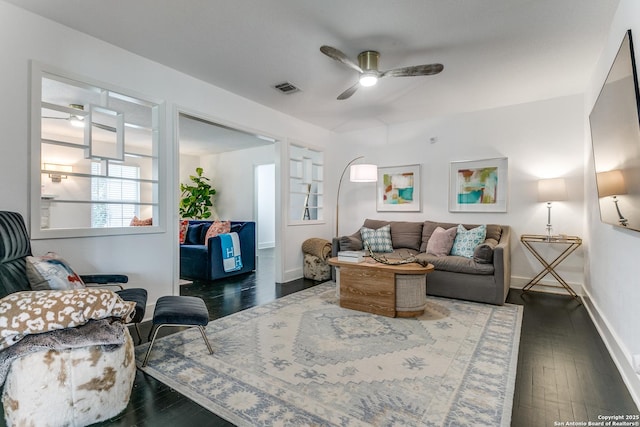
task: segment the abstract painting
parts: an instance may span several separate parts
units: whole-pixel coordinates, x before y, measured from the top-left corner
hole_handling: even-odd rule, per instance
[[[407,166],[387,167],[378,167],[377,200],[377,211],[421,211],[421,202],[420,198],[421,188],[420,165],[405,165]]]
[[[472,161],[459,161],[451,163],[450,178],[449,211],[454,212],[506,212],[507,182],[507,158],[495,158]]]

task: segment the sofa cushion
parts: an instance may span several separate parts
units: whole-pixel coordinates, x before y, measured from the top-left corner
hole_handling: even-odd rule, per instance
[[[360,230],[363,242],[367,243],[373,252],[393,252],[393,249],[390,229],[392,227],[388,224],[375,230],[363,226]]]
[[[493,257],[494,249],[497,245],[498,241],[492,238],[487,238],[484,242],[476,247],[474,251],[473,258],[475,262],[488,264],[493,262]]]
[[[339,251],[357,250],[361,250],[365,248],[364,247],[360,230],[359,230],[351,235],[339,237],[340,244]],[[385,221],[369,219],[364,220],[363,227],[369,228],[374,230],[391,223],[389,221]]]
[[[220,234],[231,233],[231,225],[230,221],[221,221],[217,220],[213,222],[208,228],[205,234],[204,240],[205,244],[211,238],[216,236]]]
[[[458,224],[454,223],[450,223],[429,221],[425,221],[423,226],[422,235],[422,241],[420,249],[420,252],[425,252],[430,237],[433,232],[438,226],[447,229],[453,227],[457,227]],[[486,235],[485,239],[494,239],[499,243],[502,233],[502,226],[495,224],[486,224]],[[478,227],[480,224],[462,224],[467,230]]]
[[[420,246],[422,241],[422,234],[423,222],[394,221],[390,221],[370,219],[365,219],[363,226],[364,227],[376,230],[386,225],[391,225],[391,236],[393,248],[408,248],[416,250],[420,250]],[[351,249],[355,251],[359,249]]]
[[[459,273],[483,275],[493,275],[495,270],[493,264],[481,264],[474,261],[473,258],[468,258],[450,255],[445,257],[438,257],[434,255],[425,253],[420,253],[415,257],[423,262],[432,264],[436,270]]]
[[[131,220],[129,225],[132,226],[151,226],[153,225],[153,221],[151,217],[144,219],[140,219],[136,216],[134,216]]]
[[[179,242],[180,244],[184,244],[186,240],[187,231],[189,226],[189,221],[187,220],[180,220],[179,225]]]
[[[186,235],[185,244],[190,245],[202,245],[204,241],[204,237],[209,227],[209,223],[199,223],[195,224],[189,224]]]
[[[462,256],[468,258],[472,258],[476,247],[482,243],[483,243],[486,237],[486,225],[481,225],[475,228],[468,230],[460,223],[457,228],[457,232],[451,252],[452,255]]]
[[[486,235],[486,240],[491,239],[495,240],[497,245],[501,237],[502,232],[502,228],[500,225],[494,224],[487,224],[486,227],[487,234]]]
[[[407,248],[416,250],[420,249],[422,238],[422,234],[423,222],[392,221],[390,224],[391,226],[391,235],[393,248]]]
[[[455,227],[446,230],[441,227],[437,227],[432,234],[427,244],[426,252],[438,256],[445,256],[449,255],[457,233],[457,228]]]

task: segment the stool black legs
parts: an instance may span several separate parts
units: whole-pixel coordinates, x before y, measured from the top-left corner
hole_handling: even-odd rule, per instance
[[[214,352],[206,335],[204,326],[199,325],[195,325],[173,324],[161,324],[155,325],[152,329],[153,335],[149,346],[142,364],[142,368],[146,366],[153,346],[158,332],[161,327],[169,326],[178,327],[196,327],[199,329],[203,339],[208,349],[210,355],[214,353]]]

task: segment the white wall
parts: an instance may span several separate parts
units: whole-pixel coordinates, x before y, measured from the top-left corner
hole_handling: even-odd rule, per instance
[[[275,186],[275,164],[260,164],[255,167],[256,208],[257,224],[257,245],[258,249],[271,248],[275,246]]]
[[[640,233],[621,229],[601,223],[598,212],[598,202],[595,183],[590,135],[586,131],[585,144],[586,161],[585,170],[585,234],[588,240],[588,262],[585,267],[585,286],[590,298],[592,314],[616,361],[621,372],[633,394],[637,405],[640,406],[640,376],[633,371],[631,360],[633,354],[640,354],[640,264],[637,259],[640,252]],[[640,56],[640,3],[636,0],[622,0],[612,23],[607,42],[585,96],[584,128],[589,129],[588,117],[627,29],[631,29],[635,44],[636,67]]]
[[[0,198],[3,202],[2,209],[18,211],[28,219],[29,193],[29,60],[34,60],[130,91],[165,101],[167,105],[164,126],[166,137],[160,151],[165,160],[161,165],[161,173],[166,185],[160,196],[165,202],[165,209],[161,212],[167,232],[127,236],[95,237],[33,241],[34,253],[57,250],[80,272],[122,272],[130,275],[132,284],[148,288],[150,302],[177,289],[177,200],[178,166],[174,127],[177,106],[199,112],[220,122],[244,129],[254,129],[260,134],[274,136],[281,140],[292,138],[324,147],[332,137],[332,133],[275,111],[166,67],[0,1],[0,62],[2,69],[0,116],[3,132],[0,148],[0,176],[5,184],[0,187]],[[300,245],[318,227],[289,227],[278,223],[278,233],[288,255],[280,260],[284,271],[298,271],[302,264]],[[251,218],[252,212],[248,210],[242,216]]]
[[[519,240],[520,234],[546,234],[547,204],[537,202],[537,182],[538,178],[566,177],[570,200],[553,204],[552,221],[555,233],[582,236],[582,230],[584,128],[583,123],[583,97],[577,95],[544,101],[430,119],[344,135],[344,146],[352,147],[336,161],[342,167],[359,154],[367,157],[361,161],[386,166],[422,164],[422,212],[410,213],[376,212],[375,197],[375,184],[350,183],[347,176],[343,184],[340,208],[340,234],[350,234],[360,227],[364,218],[375,218],[413,221],[432,220],[459,223],[498,223],[512,226],[512,285],[523,285],[540,270],[540,263],[528,253]],[[450,162],[454,161],[483,159],[507,156],[509,173],[508,207],[506,213],[452,213],[448,211],[448,197]],[[558,268],[560,275],[579,289],[583,282],[583,253],[579,250]],[[552,248],[543,248],[543,252],[557,252]],[[557,284],[552,278],[547,283]]]
[[[217,192],[215,199],[216,209],[221,219],[239,221],[246,220],[255,221],[254,172],[255,165],[275,161],[277,154],[275,144],[269,144],[261,147],[227,152],[211,156],[209,160],[210,177]]]

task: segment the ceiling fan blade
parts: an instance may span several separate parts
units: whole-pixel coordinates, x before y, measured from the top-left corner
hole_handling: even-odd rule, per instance
[[[380,77],[398,77],[417,76],[432,75],[440,73],[444,68],[442,64],[434,63],[435,64],[422,65],[405,67],[389,70],[381,73]]]
[[[337,49],[330,46],[324,45],[320,47],[320,51],[324,54],[337,61],[342,63],[358,72],[362,73],[363,71],[354,61],[347,57],[344,53]]]
[[[93,123],[91,125],[97,128],[111,132],[116,132],[116,128],[111,126],[99,123]],[[43,119],[50,119],[65,120],[69,121],[69,117],[58,117],[46,116],[42,116]]]
[[[98,123],[94,122],[93,124],[92,122],[92,126],[100,129],[112,132],[116,132],[116,128],[111,126]]]
[[[360,86],[359,82],[354,85],[346,90],[337,97],[338,100],[344,100],[352,96]]]

